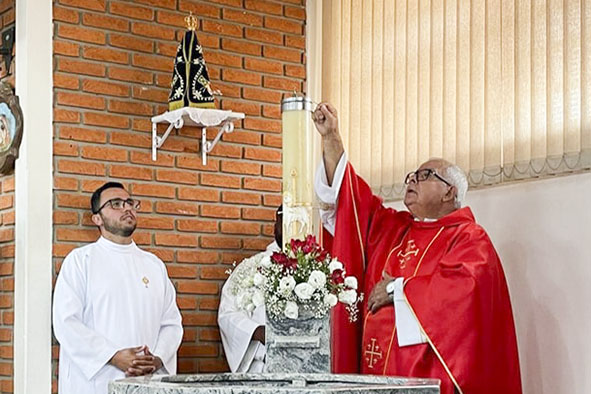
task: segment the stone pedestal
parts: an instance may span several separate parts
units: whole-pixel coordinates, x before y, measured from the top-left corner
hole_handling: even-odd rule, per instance
[[[272,373],[280,373],[288,371],[292,373],[331,373],[330,324],[329,314],[323,318],[319,319],[303,316],[295,320],[290,319],[278,320],[273,320],[268,317],[266,329],[266,359],[265,372]]]
[[[438,380],[432,379],[412,379],[392,377],[383,377],[364,375],[304,374],[226,374],[179,375],[171,376],[151,376],[130,378],[109,383],[109,394],[245,394],[249,393],[258,394],[326,394],[330,393],[347,394],[436,394],[440,393]]]

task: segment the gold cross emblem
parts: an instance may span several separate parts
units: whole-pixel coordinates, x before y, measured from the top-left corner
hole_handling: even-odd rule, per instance
[[[416,257],[419,253],[419,249],[416,247],[415,242],[414,240],[409,240],[407,243],[404,253],[401,249],[397,254],[397,256],[399,259],[400,268],[403,269],[405,268],[408,261],[410,261],[411,257],[412,256]]]
[[[148,288],[149,280],[148,278],[144,276],[142,279],[142,281],[144,284],[146,288]]]
[[[382,353],[380,350],[379,345],[376,344],[376,338],[371,338],[371,343],[367,345],[367,349],[364,353],[366,357],[365,358],[368,364],[368,367],[372,369],[378,360],[382,358]]]

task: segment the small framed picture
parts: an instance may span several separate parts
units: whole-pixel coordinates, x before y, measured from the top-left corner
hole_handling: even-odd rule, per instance
[[[17,158],[22,138],[23,126],[23,118],[21,109],[19,103],[18,97],[14,95],[11,87],[4,83],[0,83],[0,174],[8,174],[12,172],[14,168],[14,163]]]

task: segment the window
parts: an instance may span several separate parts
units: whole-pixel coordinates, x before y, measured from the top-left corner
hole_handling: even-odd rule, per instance
[[[323,37],[322,98],[335,104],[339,112],[341,131],[351,162],[377,193],[389,200],[397,198],[404,189],[404,175],[431,157],[442,157],[459,165],[468,174],[471,187],[555,174],[588,170],[591,166],[591,0],[549,0],[545,1],[513,0],[496,1],[474,0],[417,1],[413,0],[324,0],[322,4]]]

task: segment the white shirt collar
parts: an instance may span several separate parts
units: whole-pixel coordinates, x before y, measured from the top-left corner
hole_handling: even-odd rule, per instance
[[[125,253],[131,253],[138,248],[133,240],[130,244],[119,244],[109,240],[102,236],[97,240],[97,244],[109,250],[114,252]]]
[[[422,219],[422,220],[416,217],[414,217],[414,220],[418,222],[427,222],[425,223],[434,222],[438,220],[439,219],[426,218]]]

